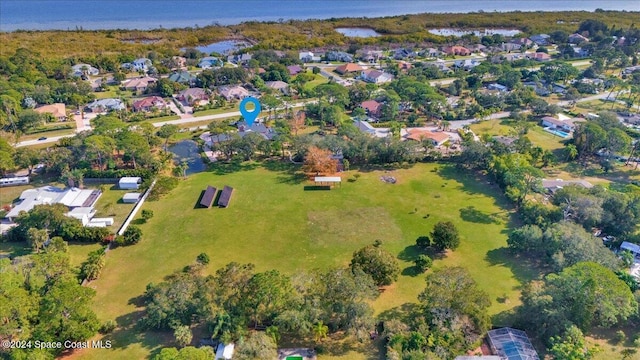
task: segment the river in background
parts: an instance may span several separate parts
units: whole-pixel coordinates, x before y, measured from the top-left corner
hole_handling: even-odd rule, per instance
[[[146,0],[0,0],[0,31],[28,30],[121,29],[145,29],[205,26],[215,24],[227,25],[250,21],[282,21],[292,19],[321,19],[351,17],[378,17],[429,12],[434,13],[454,13],[506,11],[550,11],[579,10],[592,11],[596,9],[640,11],[640,1],[614,0],[566,0],[562,1],[544,0],[533,1],[487,0],[464,1],[460,0],[395,0],[349,0],[345,1],[329,0],[273,0],[269,1],[257,0],[180,0]]]

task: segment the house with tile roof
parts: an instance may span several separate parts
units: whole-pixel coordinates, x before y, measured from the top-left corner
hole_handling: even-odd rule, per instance
[[[54,104],[43,105],[33,110],[41,114],[49,114],[58,121],[67,121],[66,107],[64,103],[56,103]]]
[[[127,80],[123,83],[123,89],[134,92],[136,94],[140,94],[145,92],[149,87],[157,82],[157,79],[152,77],[146,76],[134,78]]]
[[[354,63],[348,63],[337,67],[334,71],[342,75],[349,73],[351,73],[358,72],[363,70],[362,66],[359,65]]]
[[[249,96],[249,91],[245,88],[239,85],[230,85],[228,86],[222,86],[218,87],[218,93],[228,101],[245,99],[244,98]]]
[[[167,107],[167,105],[163,98],[156,96],[150,96],[152,97],[147,97],[134,102],[132,106],[134,112],[149,112],[155,110],[161,110]]]

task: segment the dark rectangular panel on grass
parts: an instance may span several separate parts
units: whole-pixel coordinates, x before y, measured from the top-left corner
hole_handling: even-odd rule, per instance
[[[226,186],[225,186],[222,191],[220,197],[218,201],[218,205],[221,207],[228,207],[232,194],[232,193],[234,189],[232,187]]]
[[[208,186],[200,202],[200,205],[209,208],[212,206],[217,190],[217,189],[211,186]]]

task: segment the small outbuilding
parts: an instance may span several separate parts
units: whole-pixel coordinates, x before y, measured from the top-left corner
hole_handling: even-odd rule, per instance
[[[142,179],[139,177],[123,177],[119,180],[118,184],[120,189],[130,190],[135,189],[135,190],[139,189],[141,182],[142,184]]]
[[[234,343],[226,344],[221,343],[217,346],[215,358],[217,360],[228,360],[232,359],[234,351]]]
[[[137,203],[141,195],[140,193],[136,193],[130,192],[132,193],[125,193],[122,198],[123,203]]]
[[[317,176],[313,178],[316,185],[325,186],[333,186],[337,184],[341,184],[341,177],[337,176]]]

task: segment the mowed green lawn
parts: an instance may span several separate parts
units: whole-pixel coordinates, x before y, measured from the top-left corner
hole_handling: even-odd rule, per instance
[[[170,335],[159,333],[140,333],[131,329],[143,311],[139,297],[148,283],[162,281],[165,276],[193,262],[198,254],[204,252],[212,258],[207,270],[210,274],[231,261],[255,263],[258,271],[277,269],[289,275],[315,268],[347,266],[354,251],[378,239],[383,240],[383,246],[400,258],[403,272],[398,281],[383,291],[380,297],[372,303],[377,315],[415,301],[424,286],[424,275],[415,276],[412,270],[412,261],[418,253],[414,245],[418,236],[428,234],[436,222],[448,219],[458,225],[462,238],[461,248],[434,262],[436,267],[457,265],[466,267],[492,300],[491,314],[497,315],[518,305],[520,283],[538,275],[511,257],[505,248],[508,229],[512,224],[512,214],[499,190],[485,179],[462,173],[447,165],[419,164],[409,169],[387,172],[379,171],[363,172],[357,181],[347,181],[355,172],[344,173],[342,185],[330,191],[308,191],[304,187],[312,184],[293,175],[289,165],[268,165],[271,170],[257,164],[236,172],[219,175],[209,172],[194,175],[185,180],[169,195],[157,202],[147,202],[143,208],[153,210],[155,215],[148,223],[141,225],[145,236],[139,244],[109,252],[101,278],[89,285],[97,290],[94,308],[101,320],[116,319],[122,328],[107,337],[114,340],[114,350],[87,350],[78,355],[82,358],[128,359],[142,358],[158,351],[161,346],[174,346]],[[197,208],[196,203],[207,184],[221,189],[225,184],[234,187],[235,191],[229,208]],[[381,175],[397,177],[397,184],[388,184],[380,180]],[[351,359],[366,358],[352,353]],[[320,359],[338,359],[329,356]]]

